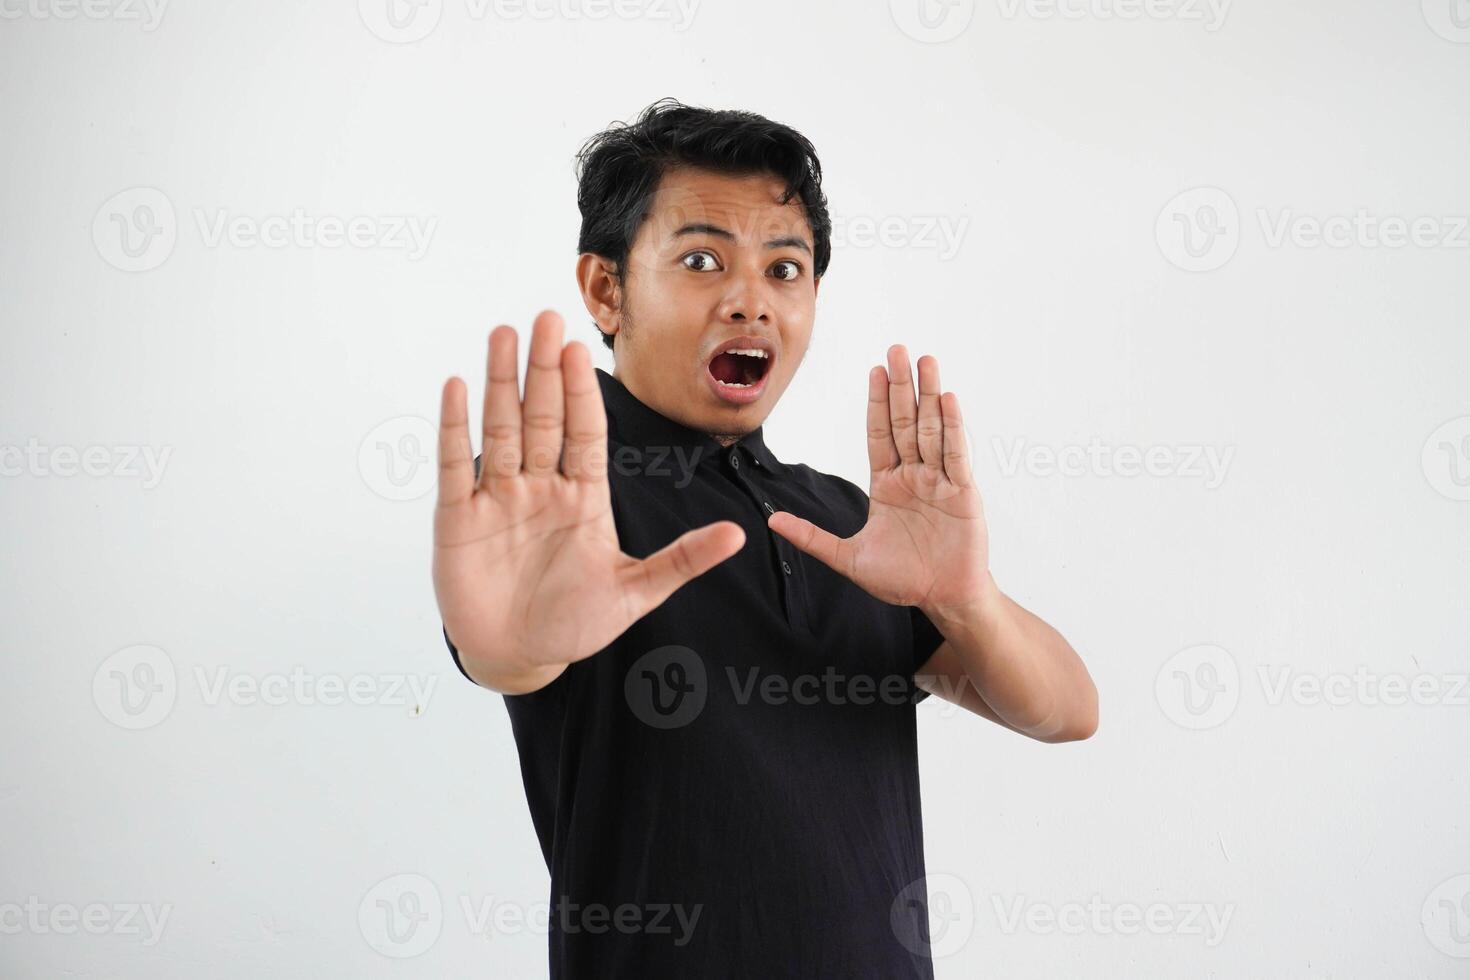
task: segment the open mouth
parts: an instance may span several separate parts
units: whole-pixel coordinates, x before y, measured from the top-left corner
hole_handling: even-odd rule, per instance
[[[709,373],[717,383],[723,386],[736,389],[756,387],[764,380],[772,364],[771,354],[763,349],[752,347],[738,347],[721,352],[711,359],[708,368]]]

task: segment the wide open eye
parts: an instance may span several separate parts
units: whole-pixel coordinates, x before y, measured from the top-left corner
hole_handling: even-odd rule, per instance
[[[793,260],[782,260],[772,267],[774,272],[777,272],[776,278],[781,281],[791,281],[797,279],[801,273],[801,265]],[[784,266],[787,271],[785,275],[781,274],[776,270],[781,270]]]
[[[718,267],[718,262],[713,253],[705,250],[697,250],[689,253],[681,260],[685,267],[697,272],[710,271]],[[694,261],[702,258],[706,261]]]

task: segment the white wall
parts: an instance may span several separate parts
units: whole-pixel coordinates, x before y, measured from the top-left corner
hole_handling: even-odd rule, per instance
[[[1470,954],[1466,672],[1470,621],[1469,191],[1470,37],[1447,0],[1307,2],[957,0],[860,4],[627,0],[643,17],[592,18],[585,8],[431,0],[398,31],[380,3],[168,4],[0,0],[0,414],[5,680],[0,687],[0,972],[9,977],[544,976],[545,934],[514,919],[544,906],[546,884],[502,704],[456,675],[440,638],[428,573],[431,473],[407,460],[428,441],[442,378],[461,373],[478,399],[485,333],[554,306],[591,342],[572,280],[577,225],[570,157],[585,136],[662,96],[762,112],[797,126],[818,146],[840,234],[809,359],[767,428],[777,453],[862,480],[865,371],[894,340],[937,355],[969,418],[1002,587],[1065,631],[1102,690],[1102,730],[1085,744],[1042,746],[930,702],[920,712],[930,888],[962,916],[941,942],[940,977],[1457,977]],[[299,210],[307,220],[416,221],[427,248],[264,246],[213,238],[220,216],[248,227]],[[315,682],[368,684],[368,704],[262,703],[241,685],[288,681],[297,667]],[[416,891],[443,911],[395,946],[376,901]],[[166,233],[129,258],[110,215],[148,217]],[[1114,476],[1118,448],[1155,449],[1155,475]],[[118,676],[148,681],[157,689],[142,715],[124,711]],[[1363,212],[1338,247],[1311,243],[1311,225]],[[1394,223],[1423,218],[1419,243],[1390,247]],[[1041,466],[1037,447],[1084,463],[1067,476]],[[394,485],[377,444],[401,448]],[[462,903],[500,915],[478,932]],[[70,474],[69,449],[106,475]]]

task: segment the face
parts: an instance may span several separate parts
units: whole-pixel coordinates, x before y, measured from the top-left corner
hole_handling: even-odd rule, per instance
[[[689,427],[718,436],[738,437],[761,425],[788,386],[807,349],[813,325],[818,282],[813,277],[813,237],[799,201],[777,204],[785,185],[770,176],[735,177],[684,168],[666,174],[629,253],[622,288],[617,287],[604,260],[587,254],[579,260],[579,276],[587,305],[603,332],[615,333],[615,375],[635,397],[654,410]]]

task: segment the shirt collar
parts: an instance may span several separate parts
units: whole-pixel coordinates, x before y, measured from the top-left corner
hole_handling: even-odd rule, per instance
[[[620,380],[601,368],[595,369],[608,419],[609,430],[618,442],[637,447],[666,446],[697,450],[700,456],[717,459],[739,447],[760,465],[773,470],[781,465],[765,444],[762,425],[729,446],[723,446],[709,434],[688,427],[664,416],[637,399]]]

